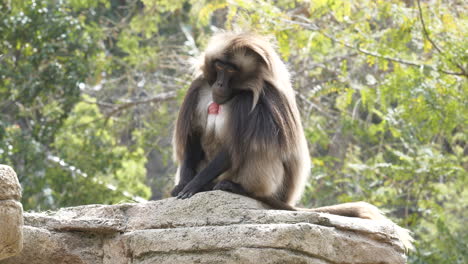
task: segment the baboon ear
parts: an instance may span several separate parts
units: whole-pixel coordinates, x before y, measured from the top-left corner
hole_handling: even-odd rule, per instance
[[[262,40],[250,37],[242,37],[244,38],[240,38],[233,40],[232,45],[232,47],[231,47],[233,51],[244,49],[246,53],[246,54],[251,53],[257,57],[259,58],[260,62],[264,64],[268,69],[268,70],[272,70],[272,61],[269,55],[268,56],[269,52],[263,47],[266,43]]]
[[[271,66],[272,64],[269,57],[264,49],[256,45],[249,44],[246,48],[246,54],[251,53],[257,55],[262,63],[269,69],[267,70],[271,70]]]

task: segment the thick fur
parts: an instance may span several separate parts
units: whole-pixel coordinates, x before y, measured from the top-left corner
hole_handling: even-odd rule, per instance
[[[271,197],[292,206],[298,201],[304,189],[310,167],[310,160],[307,146],[287,69],[266,39],[250,34],[221,33],[213,37],[200,63],[200,73],[190,88],[182,105],[176,125],[174,143],[177,161],[182,162],[186,151],[187,140],[196,134],[200,135],[205,157],[200,163],[199,171],[212,159],[221,148],[227,148],[231,157],[232,167],[214,181],[228,180],[239,184],[251,195],[257,197]],[[221,107],[221,112],[215,118],[207,114],[207,106],[212,100],[210,87],[216,77],[212,64],[217,58],[237,65],[241,72],[240,76],[229,84],[241,92]]]
[[[214,166],[221,175],[211,175],[209,184],[205,184],[203,190],[217,189],[228,190],[247,195],[264,202],[276,209],[313,211],[378,220],[386,219],[375,206],[362,202],[342,204],[312,209],[304,209],[294,207],[303,193],[310,169],[309,153],[299,114],[287,69],[267,39],[251,34],[220,33],[213,37],[199,62],[196,77],[189,89],[179,112],[174,135],[174,150],[177,161],[182,165],[178,169],[176,180],[177,186],[172,192],[174,196],[182,190],[187,183],[203,170],[213,164],[212,160],[226,160],[219,157],[219,152],[228,153],[229,164],[226,170]],[[228,85],[236,91],[236,95],[221,107],[218,115],[208,115],[208,105],[213,101],[211,86],[216,81],[216,72],[213,65],[216,59],[236,65],[240,72]],[[410,235],[402,231],[403,236],[409,237],[406,244],[410,245]]]

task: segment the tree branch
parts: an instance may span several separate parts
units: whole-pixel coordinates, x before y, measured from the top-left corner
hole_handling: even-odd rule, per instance
[[[420,4],[420,0],[417,0],[417,4],[419,12],[418,11],[419,16],[422,26],[423,30],[423,34],[424,34],[426,38],[439,53],[443,54],[443,52],[430,37],[426,27],[425,22],[423,18],[422,9]]]
[[[114,104],[98,101],[95,102],[87,100],[83,100],[84,103],[93,104],[103,107],[112,108],[116,107],[115,106]]]
[[[162,93],[150,98],[138,101],[133,101],[115,106],[113,110],[110,113],[106,114],[106,120],[117,113],[134,106],[144,104],[160,102],[170,100],[176,98],[176,94],[175,90],[170,92]]]
[[[420,20],[422,25],[423,33],[425,37],[437,51],[438,52],[443,55],[446,56],[443,50],[431,39],[423,18],[422,10],[420,2],[420,0],[417,0],[418,12]],[[448,60],[453,63],[456,67],[460,69],[465,77],[467,77],[468,75],[465,69],[459,64],[451,59]]]
[[[392,57],[379,54],[379,53],[374,52],[363,49],[358,46],[355,46],[338,39],[323,31],[317,26],[313,24],[306,18],[299,16],[294,17],[307,21],[307,23],[293,20],[285,19],[280,19],[285,22],[298,25],[309,30],[316,31],[333,41],[339,43],[348,48],[356,50],[359,52],[370,56],[379,58],[398,63],[407,65],[421,68],[421,67],[451,75],[463,76],[468,78],[468,75],[464,71],[460,72],[454,72],[442,69],[435,68],[434,66],[419,63],[402,59]]]

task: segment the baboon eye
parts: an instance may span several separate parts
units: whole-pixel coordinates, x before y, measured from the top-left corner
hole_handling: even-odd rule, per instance
[[[234,73],[238,71],[237,70],[230,68],[229,68],[226,70],[230,73]]]
[[[224,68],[222,64],[223,63],[218,62],[220,61],[215,61],[214,65],[217,70],[224,70]]]

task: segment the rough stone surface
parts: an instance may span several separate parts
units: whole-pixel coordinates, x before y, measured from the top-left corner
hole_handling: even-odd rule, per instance
[[[17,254],[22,250],[23,242],[23,212],[22,205],[19,201],[21,198],[21,188],[15,172],[11,167],[4,165],[0,165],[0,260]]]
[[[22,253],[17,256],[0,261],[1,264],[43,264],[55,263],[79,264],[89,263],[96,264],[205,263],[306,263],[319,264],[342,263],[357,264],[386,263],[397,264],[406,262],[403,245],[397,236],[398,227],[389,221],[375,221],[308,212],[295,212],[266,209],[263,204],[249,198],[219,191],[198,194],[187,200],[168,199],[137,204],[105,205],[94,205],[65,208],[55,212],[33,213],[25,213],[25,247]]]

